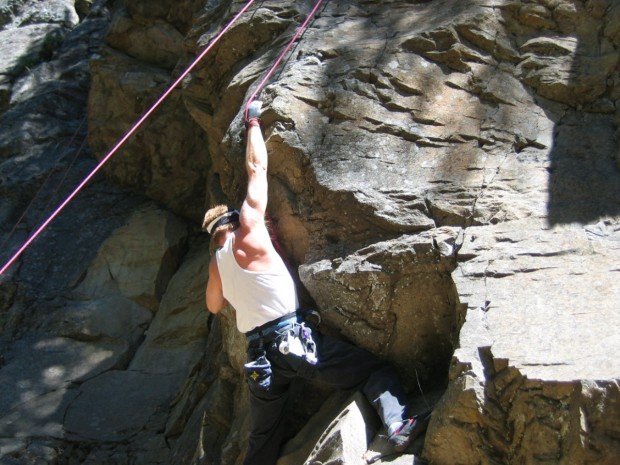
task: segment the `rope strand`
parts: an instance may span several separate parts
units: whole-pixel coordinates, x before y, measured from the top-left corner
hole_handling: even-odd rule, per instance
[[[260,82],[257,87],[248,100],[244,113],[244,120],[248,121],[248,113],[250,104],[255,100],[258,95],[263,89],[268,81],[279,66],[284,58],[290,50],[295,42],[303,33],[323,2],[323,0],[318,0],[302,25],[297,30],[293,37],[278,57],[267,73]],[[285,262],[288,268],[290,265],[283,248],[279,240],[272,220],[267,212],[266,217],[268,224],[270,224],[269,233],[271,241],[277,252]]]
[[[297,30],[295,34],[264,77],[260,82],[255,90],[250,97],[246,105],[243,119],[247,121],[247,117],[250,105],[256,98],[258,94],[262,91],[266,84],[280,64],[293,45],[295,41],[299,38],[315,15],[323,1],[324,0],[317,0],[313,8],[301,26]]]
[[[226,25],[190,65],[169,87],[162,95],[142,116],[125,134],[117,143],[101,160],[87,176],[37,229],[24,243],[14,255],[4,264],[0,270],[0,276],[4,274],[9,268],[60,213],[65,207],[101,169],[108,161],[121,147],[138,129],[144,122],[162,103],[182,81],[210,51],[220,39],[245,12],[252,4],[256,0],[248,0],[245,6]]]
[[[68,151],[69,147],[73,144],[86,119],[84,116],[81,121],[78,127],[56,161],[55,161],[54,166],[50,169],[34,195],[25,209],[5,238],[0,245],[0,255],[4,251],[6,246],[19,226],[26,217],[38,198],[53,174],[54,174],[57,166],[62,158],[62,154]],[[64,176],[56,188],[54,195],[55,194],[64,180]],[[49,201],[42,210],[44,213],[49,207]],[[77,153],[80,154],[81,146]],[[72,166],[73,162],[72,160],[70,167]]]

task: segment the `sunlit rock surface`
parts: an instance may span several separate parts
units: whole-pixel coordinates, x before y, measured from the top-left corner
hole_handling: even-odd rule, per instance
[[[355,0],[326,3],[264,92],[263,128],[270,154],[270,217],[300,285],[303,304],[321,309],[325,331],[348,339],[394,362],[416,406],[427,404],[429,390],[443,389],[425,438],[400,458],[388,455],[376,417],[351,397],[308,384],[295,387],[286,421],[292,437],[280,460],[288,465],[327,461],[352,464],[387,453],[375,463],[491,464],[616,464],[620,459],[618,316],[620,245],[620,72],[620,4],[613,0]],[[196,230],[205,207],[216,202],[240,203],[245,187],[242,105],[314,3],[266,0],[251,8],[120,152],[0,281],[0,460],[9,463],[240,464],[247,444],[247,392],[241,376],[245,355],[245,338],[237,332],[232,308],[210,318],[204,308],[209,241]],[[99,1],[13,0],[0,6],[0,256],[5,261],[51,209],[71,190],[245,2],[213,0],[126,0],[107,5]],[[11,235],[11,230],[33,198],[33,205]]]

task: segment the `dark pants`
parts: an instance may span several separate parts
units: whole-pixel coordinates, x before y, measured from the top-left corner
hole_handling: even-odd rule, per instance
[[[275,342],[264,346],[267,358],[271,364],[272,377],[269,389],[262,389],[250,382],[250,417],[251,432],[249,445],[244,465],[274,465],[278,459],[284,431],[283,410],[287,401],[290,384],[295,377],[317,380],[340,389],[362,388],[364,394],[373,405],[386,426],[403,419],[405,414],[405,394],[393,368],[368,351],[350,344],[314,332],[319,362],[313,366],[300,357],[291,354],[285,355],[280,353]]]

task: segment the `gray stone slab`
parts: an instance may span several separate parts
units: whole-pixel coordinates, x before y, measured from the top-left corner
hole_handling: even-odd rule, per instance
[[[575,381],[581,379],[607,380],[616,379],[620,370],[620,361],[608,355],[620,350],[620,338],[617,333],[620,317],[617,306],[620,296],[618,281],[620,274],[620,225],[615,221],[587,226],[563,226],[550,229],[540,222],[525,221],[489,227],[470,228],[466,231],[460,252],[467,260],[463,261],[455,275],[457,288],[467,291],[460,299],[471,307],[483,308],[491,351],[495,358],[506,360],[527,378],[554,381]]]
[[[95,259],[91,264],[84,279],[74,292],[83,298],[102,297],[118,293],[155,312],[172,275],[177,268],[187,234],[187,228],[184,222],[174,215],[153,205],[149,205],[133,213],[127,223],[118,229],[102,244]]]
[[[64,424],[66,409],[79,393],[79,389],[68,389],[62,388],[33,398],[18,405],[0,418],[0,435],[8,437],[22,438],[43,437],[63,439],[65,437]]]
[[[380,425],[380,420],[375,411],[360,391],[344,399],[342,393],[335,394],[326,404],[308,423],[299,435],[288,443],[278,461],[278,465],[289,465],[298,464],[310,465],[316,463],[339,463],[355,465],[362,465],[366,463],[365,454],[375,435]]]
[[[66,338],[57,337],[55,338],[31,338],[23,339],[14,344],[6,356],[6,364],[0,370],[0,415],[5,414],[17,406],[48,393],[66,388],[69,383],[83,381],[115,367],[127,354],[129,347],[127,343],[109,343],[93,344]]]
[[[65,337],[91,342],[115,340],[135,346],[143,335],[152,318],[152,313],[129,299],[117,294],[102,298],[88,301],[70,301],[68,305],[53,313],[45,323],[45,329],[49,332]]]
[[[134,371],[109,371],[81,385],[79,397],[69,406],[65,419],[64,427],[68,438],[75,440],[110,442],[127,441],[145,428],[151,418],[158,412],[167,411],[170,402],[180,387],[178,376],[168,375],[146,374]]]
[[[167,286],[157,313],[149,327],[144,341],[133,358],[129,368],[137,371],[153,373],[167,373],[180,372],[187,373],[188,369],[199,359],[204,349],[209,332],[207,323],[208,313],[205,308],[204,292],[208,275],[208,267],[209,259],[208,244],[202,244],[190,252]]]
[[[34,24],[14,29],[9,29],[0,31],[0,54],[3,58],[0,63],[0,74],[17,75],[29,67],[34,67],[40,60],[39,54],[43,47],[46,37],[53,35],[60,28],[56,25],[42,23],[44,24]]]

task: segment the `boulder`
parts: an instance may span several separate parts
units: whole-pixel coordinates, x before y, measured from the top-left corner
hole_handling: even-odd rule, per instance
[[[112,295],[99,299],[90,301],[74,302],[54,313],[47,318],[44,327],[47,332],[55,334],[59,336],[87,342],[110,341],[126,342],[130,347],[136,347],[152,319],[152,313],[128,299],[119,295]]]
[[[0,383],[2,394],[0,398],[0,415],[14,415],[32,418],[34,404],[41,407],[39,413],[34,416],[42,422],[47,415],[63,415],[57,409],[57,405],[63,405],[58,396],[42,397],[57,391],[65,395],[64,391],[73,383],[82,382],[97,375],[126,363],[129,353],[129,344],[121,341],[106,341],[98,344],[88,343],[60,337],[33,337],[15,342],[4,357],[4,364],[0,369]],[[27,428],[20,434],[28,434]]]
[[[112,370],[89,380],[79,387],[79,395],[66,412],[64,427],[67,437],[73,440],[86,440],[102,442],[116,442],[128,440],[147,427],[155,431],[162,426],[156,423],[161,416],[157,412],[165,412],[178,387],[176,376],[163,374],[147,374],[134,371],[116,371]]]
[[[156,315],[149,327],[144,340],[130,364],[130,369],[146,373],[167,373],[180,372],[184,378],[191,367],[195,365],[204,352],[209,331],[207,322],[208,316],[205,301],[205,292],[209,261],[208,244],[203,244],[190,252],[179,269],[170,280]]]
[[[325,260],[300,267],[300,277],[321,310],[321,314],[326,323],[338,328],[346,338],[374,353],[380,354],[401,369],[402,373],[413,386],[418,378],[427,381],[431,378],[441,379],[452,355],[459,328],[459,319],[456,296],[449,276],[453,266],[452,259],[457,231],[446,228],[416,235],[404,236],[393,240],[374,244],[342,259]]]
[[[379,426],[379,420],[375,411],[361,393],[358,392],[351,397],[337,410],[337,416],[333,418],[331,422],[324,424],[318,418],[309,424],[316,427],[317,423],[321,425],[320,429],[315,430],[314,434],[321,433],[309,455],[304,458],[299,451],[295,454],[288,455],[285,450],[283,457],[278,461],[278,465],[285,465],[300,464],[309,465],[317,463],[327,463],[359,465],[363,465],[367,463],[364,456]],[[326,412],[320,412],[316,415],[325,415]]]
[[[173,69],[185,51],[183,45],[183,35],[172,25],[164,21],[157,21],[146,25],[142,22],[133,21],[128,11],[124,10],[118,10],[113,19],[106,39],[107,43],[116,49],[122,50],[130,56],[151,64],[169,69]]]
[[[41,59],[41,54],[45,51],[50,52],[46,47],[50,47],[53,41],[58,41],[62,36],[61,31],[61,27],[55,24],[49,24],[44,23],[28,25],[15,29],[8,29],[0,31],[0,52],[4,58],[0,66],[0,82],[8,82],[28,68],[33,68]]]
[[[121,185],[129,186],[170,207],[174,212],[198,222],[204,213],[206,198],[204,178],[210,167],[210,161],[206,151],[207,143],[204,135],[187,113],[180,98],[179,91],[174,91],[165,103],[168,111],[155,113],[148,123],[148,130],[139,132],[124,148],[121,156],[112,158],[106,166],[106,172]],[[102,158],[120,139],[123,135],[158,98],[172,80],[169,72],[161,67],[149,66],[124,54],[109,49],[97,60],[90,63],[93,76],[88,106],[90,118],[89,144],[97,157]]]
[[[176,270],[184,250],[187,231],[185,224],[172,214],[152,206],[147,207],[133,214],[126,225],[116,230],[102,245],[84,277],[75,290],[75,295],[93,298],[118,293],[155,312],[164,293],[170,279]]]
[[[525,221],[501,224],[494,227],[469,228],[465,233],[459,253],[459,265],[454,274],[461,301],[468,306],[467,315],[451,365],[449,388],[433,417],[427,436],[424,455],[436,464],[475,463],[494,457],[509,457],[531,463],[545,463],[549,460],[560,460],[564,463],[614,463],[618,450],[609,442],[618,429],[616,396],[620,364],[606,355],[620,348],[614,329],[619,322],[614,303],[618,293],[614,282],[620,255],[618,222],[602,222],[588,227],[568,226],[550,229],[540,222]]]
[[[364,406],[367,402],[363,395],[358,394],[353,395],[349,392],[344,391],[342,392],[337,392],[328,397],[320,408],[308,421],[297,435],[286,443],[281,452],[277,465],[301,464],[306,462],[329,426],[337,423],[340,412],[347,408],[351,403],[356,402],[355,406]],[[372,415],[369,411],[365,411],[368,415],[367,419],[370,423],[371,428],[378,428],[378,418],[373,419]]]

